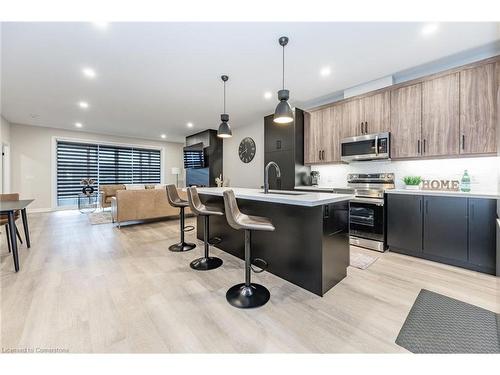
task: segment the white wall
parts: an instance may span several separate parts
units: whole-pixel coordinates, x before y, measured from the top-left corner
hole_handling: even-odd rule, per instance
[[[425,179],[453,179],[460,180],[466,168],[471,178],[471,187],[472,191],[497,191],[498,187],[498,168],[500,161],[500,157],[493,156],[491,157],[481,157],[423,160],[391,161],[371,161],[348,164],[313,166],[312,169],[320,172],[320,185],[338,187],[342,187],[346,186],[346,178],[348,173],[395,173],[396,183],[396,187],[403,187],[404,185],[402,178],[409,175],[415,175],[420,176]]]
[[[263,185],[264,173],[264,119],[262,118],[257,123],[233,129],[233,136],[223,140],[223,168],[224,178],[230,180],[230,186],[235,187],[239,187],[258,188]],[[252,137],[256,144],[256,154],[253,160],[249,163],[243,163],[240,159],[238,153],[239,143],[246,137]]]
[[[2,144],[10,144],[10,131],[11,125],[4,117],[0,115],[0,154],[2,151]],[[3,189],[3,167],[2,163],[1,154],[0,155],[0,193],[4,193],[2,187]]]
[[[53,200],[55,189],[54,153],[55,137],[138,145],[159,147],[163,147],[163,170],[165,183],[175,183],[175,176],[171,174],[171,167],[178,167],[183,170],[182,143],[159,142],[112,136],[66,130],[16,124],[11,124],[10,134],[12,175],[11,184],[11,190],[20,193],[21,198],[32,198],[36,201],[31,205],[31,209],[51,209],[56,207]],[[183,176],[179,176],[181,181],[183,184]]]

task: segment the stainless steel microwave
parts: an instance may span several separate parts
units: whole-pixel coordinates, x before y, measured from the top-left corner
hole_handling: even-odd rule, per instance
[[[371,134],[345,138],[341,142],[341,160],[347,162],[367,160],[388,159],[390,158],[390,132],[384,132],[386,133]]]

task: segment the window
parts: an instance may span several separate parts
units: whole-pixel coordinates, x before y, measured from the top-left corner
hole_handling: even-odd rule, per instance
[[[161,177],[161,157],[160,150],[142,148],[61,141],[57,141],[57,206],[76,205],[77,201],[77,196],[81,191],[80,181],[84,178],[91,178],[96,180],[94,187],[98,192],[98,185],[109,184],[129,184],[136,183],[153,184],[160,183]]]
[[[75,143],[57,142],[57,202],[58,206],[65,205],[71,205],[76,204],[76,197],[82,188],[80,181],[84,178],[89,178],[98,179],[98,145]]]

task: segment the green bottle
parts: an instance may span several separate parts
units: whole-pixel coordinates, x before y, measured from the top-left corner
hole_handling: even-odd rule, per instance
[[[467,170],[465,170],[463,176],[461,180],[461,191],[464,192],[470,192],[471,188],[470,187],[471,180]]]

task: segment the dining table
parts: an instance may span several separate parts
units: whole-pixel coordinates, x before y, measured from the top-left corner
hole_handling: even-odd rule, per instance
[[[18,253],[16,232],[15,219],[15,213],[20,210],[22,219],[26,242],[27,247],[30,248],[30,243],[29,230],[26,209],[34,200],[32,199],[23,199],[25,200],[4,201],[0,201],[0,214],[4,214],[7,215],[8,221],[8,228],[10,236],[9,235],[11,244],[10,244],[13,257],[15,271],[18,272],[19,270],[19,258]]]

